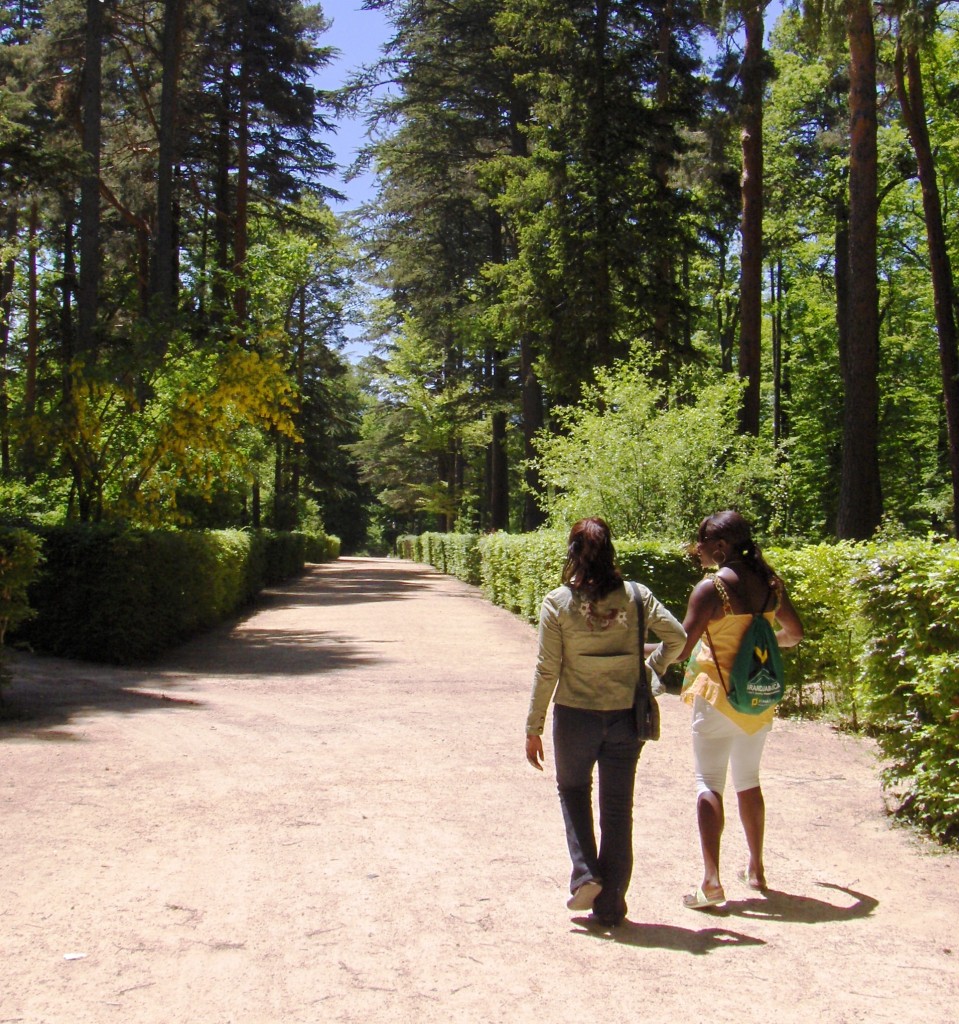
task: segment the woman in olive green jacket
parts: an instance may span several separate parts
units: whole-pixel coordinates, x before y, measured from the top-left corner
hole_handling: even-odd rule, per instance
[[[539,630],[539,649],[526,728],[526,759],[541,771],[544,757],[542,738],[547,710],[554,693],[553,740],[557,782],[572,864],[570,910],[593,910],[592,919],[605,926],[620,925],[627,912],[625,897],[632,870],[632,812],[635,771],[641,748],[632,709],[640,668],[640,648],[647,656],[647,666],[653,677],[679,656],[686,639],[681,623],[642,584],[626,585],[616,564],[609,526],[594,516],[580,521],[572,527],[562,585],[543,600]],[[591,791],[594,766],[598,766],[599,808],[601,837],[598,849],[594,829]],[[649,648],[638,636],[639,616],[633,592],[642,601],[644,627],[653,631],[662,642]]]

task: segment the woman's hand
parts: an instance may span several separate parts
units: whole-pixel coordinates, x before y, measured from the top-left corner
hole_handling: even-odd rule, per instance
[[[541,737],[537,735],[527,735],[525,747],[527,761],[535,768],[541,771],[543,770],[544,753],[542,741]]]

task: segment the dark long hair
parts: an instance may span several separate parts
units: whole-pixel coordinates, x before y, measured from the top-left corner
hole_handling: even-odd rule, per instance
[[[562,581],[573,590],[583,594],[589,601],[604,597],[622,584],[622,575],[616,564],[610,529],[604,520],[598,517],[589,517],[576,522],[569,533],[567,556],[562,573]]]
[[[759,575],[771,585],[778,581],[779,577],[766,561],[752,538],[750,525],[741,514],[733,510],[725,510],[705,517],[699,526],[698,537],[699,542],[717,539],[726,540],[748,567]]]

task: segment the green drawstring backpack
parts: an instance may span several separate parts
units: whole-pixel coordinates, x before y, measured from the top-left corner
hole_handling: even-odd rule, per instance
[[[778,643],[771,625],[764,615],[769,599],[768,596],[763,609],[754,615],[742,639],[727,683],[717,658],[716,665],[730,705],[742,714],[759,714],[778,703],[784,695],[784,676],[782,660]]]

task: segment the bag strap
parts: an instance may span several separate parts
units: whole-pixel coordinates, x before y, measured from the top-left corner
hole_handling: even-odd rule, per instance
[[[724,584],[715,573],[708,574],[721,598],[723,604],[724,614],[732,614],[732,609],[727,590]],[[727,696],[730,692],[707,625],[705,632],[721,683]],[[750,612],[754,620],[765,614],[771,597],[775,594],[775,588],[770,584],[762,608],[759,612]]]
[[[705,632],[713,659],[713,661],[716,666],[724,692],[728,695],[730,691],[726,683],[719,659],[716,653],[715,648],[707,625]]]
[[[733,614],[732,606],[726,585],[716,573],[710,573],[706,576],[712,581],[715,588],[720,597],[722,603],[724,614]],[[769,607],[770,601],[776,593],[776,588],[771,584],[767,584],[768,588],[767,594],[762,606],[758,612],[747,612],[752,615],[761,614],[765,614]]]
[[[643,602],[637,584],[629,580],[629,587],[637,609],[638,621],[638,645],[640,669],[638,686],[646,693],[650,690],[646,674],[645,657],[645,616]]]

